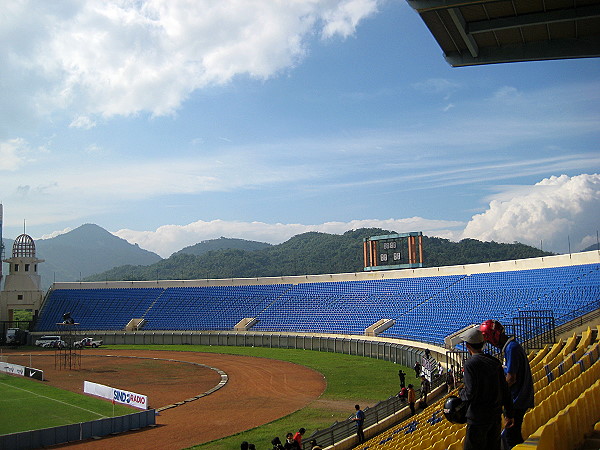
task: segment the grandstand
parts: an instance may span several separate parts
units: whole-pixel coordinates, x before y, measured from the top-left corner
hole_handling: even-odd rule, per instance
[[[79,324],[79,332],[100,335],[109,343],[139,342],[138,337],[152,335],[152,343],[174,343],[173,335],[203,335],[207,333],[233,333],[239,323],[249,319],[249,331],[235,331],[236,337],[243,336],[244,345],[261,345],[263,336],[288,334],[394,342],[413,349],[412,359],[397,360],[406,365],[417,359],[416,349],[430,348],[437,357],[446,355],[446,364],[457,361],[451,349],[444,347],[444,338],[467,325],[493,317],[514,326],[522,315],[543,313],[551,315],[553,327],[564,327],[574,319],[600,311],[600,252],[594,251],[569,255],[461,266],[359,273],[267,278],[219,280],[185,280],[129,282],[55,283],[46,296],[33,334],[55,332],[64,312],[69,311]],[[524,428],[526,435],[540,448],[581,414],[581,404],[591,404],[593,413],[577,423],[576,432],[568,434],[571,443],[576,442],[600,420],[599,347],[596,329],[589,328],[580,339],[575,333],[565,341],[552,342],[530,353],[536,392],[536,407],[527,414]],[[441,419],[441,402],[436,402],[413,418],[395,425],[358,448],[407,449],[435,449],[460,448],[465,429]],[[393,325],[373,337],[365,337],[367,328],[385,318]],[[391,357],[391,351],[376,349],[363,355]],[[138,331],[126,331],[128,325],[134,318],[143,324]],[[345,444],[335,444],[339,448],[350,448],[354,443],[351,436]],[[229,340],[217,338],[217,345],[232,345]],[[335,342],[326,346],[327,351],[339,351]],[[340,351],[351,352],[352,345],[345,342]]]
[[[80,324],[80,330],[92,331],[123,330],[132,319],[144,319],[144,331],[187,331],[232,330],[244,317],[258,320],[251,330],[266,332],[300,332],[363,335],[368,327],[382,319],[390,319],[395,324],[381,333],[383,337],[404,339],[442,346],[444,337],[465,326],[493,317],[506,322],[524,311],[552,310],[556,326],[572,320],[574,312],[580,315],[596,308],[600,293],[600,265],[596,263],[554,265],[566,257],[537,258],[540,267],[515,270],[505,269],[534,264],[531,260],[445,268],[402,270],[377,273],[344,274],[308,277],[287,277],[244,280],[231,280],[231,285],[225,285],[225,280],[83,283],[55,283],[49,292],[42,307],[35,331],[40,332],[56,331],[56,324],[62,321],[63,312],[70,311]],[[577,258],[583,262],[593,259],[597,252],[588,252]]]

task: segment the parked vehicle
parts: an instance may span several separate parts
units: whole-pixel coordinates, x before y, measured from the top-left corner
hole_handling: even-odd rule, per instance
[[[95,340],[91,337],[87,337],[75,342],[73,344],[75,348],[80,348],[89,347],[96,348],[102,345],[103,341],[101,340]]]
[[[20,342],[20,333],[22,331],[18,328],[8,328],[6,331],[6,337],[5,335],[6,340],[6,344],[11,345],[18,345]]]
[[[40,337],[35,341],[35,345],[38,346],[42,347],[46,347],[49,345],[46,345],[56,341],[61,341],[61,337],[59,336],[53,336],[49,335],[47,336],[42,336]]]
[[[47,348],[64,348],[67,346],[65,341],[58,339],[59,340],[50,341],[43,344],[42,347]]]

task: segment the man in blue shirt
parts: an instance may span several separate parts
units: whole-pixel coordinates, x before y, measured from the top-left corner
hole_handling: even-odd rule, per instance
[[[534,391],[531,370],[527,356],[522,346],[512,337],[507,336],[501,323],[495,320],[487,320],[479,327],[486,342],[501,350],[504,356],[504,372],[510,389],[514,407],[514,426],[504,430],[502,435],[506,448],[510,449],[524,441],[521,432],[523,418],[528,408],[534,407]]]
[[[356,410],[355,416],[352,420],[356,422],[357,431],[357,435],[360,443],[364,442],[365,438],[363,430],[364,421],[365,417],[364,412],[361,410],[359,405],[358,404],[354,406]]]

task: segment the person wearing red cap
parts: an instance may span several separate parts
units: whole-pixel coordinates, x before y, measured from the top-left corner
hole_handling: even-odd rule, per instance
[[[480,329],[486,342],[501,350],[504,357],[504,373],[511,392],[514,406],[514,426],[503,431],[502,438],[505,444],[505,448],[510,449],[519,444],[524,442],[521,431],[523,419],[527,409],[534,407],[534,391],[532,375],[528,359],[523,347],[512,337],[508,337],[502,324],[496,320],[487,320],[481,324]]]

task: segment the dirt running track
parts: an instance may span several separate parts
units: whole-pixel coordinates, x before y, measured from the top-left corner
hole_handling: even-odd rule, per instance
[[[228,381],[222,388],[204,397],[163,411],[156,417],[157,427],[63,446],[90,449],[123,448],[132,449],[181,449],[223,437],[267,423],[302,408],[320,396],[325,389],[326,383],[322,375],[308,368],[281,361],[250,357],[191,352],[85,349],[82,353],[81,370],[55,370],[54,352],[31,353],[31,366],[43,370],[48,384],[76,392],[83,393],[83,381],[87,380],[146,395],[151,408],[158,408],[173,404],[206,392],[222,380],[217,372],[206,367],[186,363],[197,363],[222,370],[228,375]],[[30,354],[20,356],[10,352],[3,352],[11,363],[30,366]],[[180,361],[164,361],[168,359]]]

